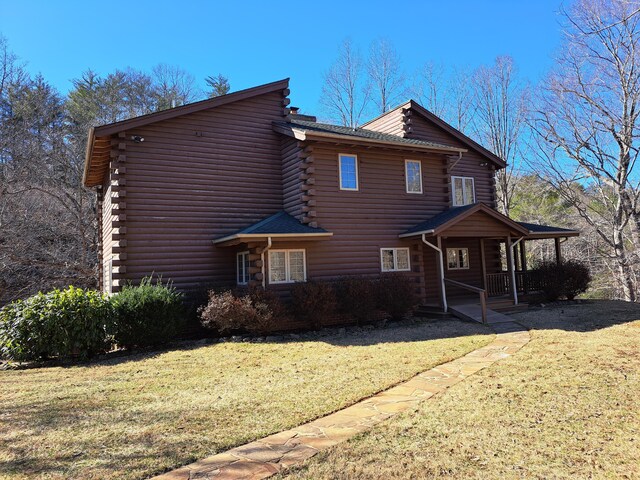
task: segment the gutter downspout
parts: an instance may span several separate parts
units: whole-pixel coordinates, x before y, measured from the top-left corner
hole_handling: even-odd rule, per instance
[[[272,238],[268,236],[267,241],[267,245],[265,249],[261,252],[261,260],[262,286],[264,290],[266,287],[266,278],[265,257],[265,253],[271,248],[272,244]]]
[[[518,297],[516,281],[515,270],[515,248],[525,237],[521,237],[516,241],[510,244],[511,268],[511,278],[514,291],[514,305],[518,305],[519,301],[518,302]]]
[[[444,273],[444,267],[442,247],[434,245],[426,240],[426,234],[422,233],[422,242],[438,252],[440,280],[441,286],[441,298],[443,305],[444,311],[446,312],[448,311],[448,307],[445,288]]]
[[[463,154],[462,152],[458,152],[459,156],[458,157],[449,168],[449,170],[453,170],[457,164],[461,161]]]

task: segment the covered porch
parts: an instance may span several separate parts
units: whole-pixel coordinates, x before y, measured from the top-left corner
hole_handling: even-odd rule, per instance
[[[516,222],[483,204],[473,204],[462,207],[456,207],[439,214],[403,233],[400,238],[419,238],[423,245],[423,265],[425,289],[424,303],[448,311],[452,305],[475,303],[486,309],[489,303],[506,307],[518,305],[522,297],[541,290],[546,280],[534,271],[530,271],[527,259],[527,246],[530,242],[545,239],[553,239],[556,262],[562,262],[562,243],[569,237],[579,235],[577,231],[554,227]]]

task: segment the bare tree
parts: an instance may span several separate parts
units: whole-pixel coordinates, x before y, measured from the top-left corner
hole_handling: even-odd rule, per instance
[[[505,215],[509,215],[522,153],[523,135],[526,124],[526,117],[528,98],[528,90],[524,84],[517,79],[517,72],[512,58],[507,56],[499,56],[491,67],[483,66],[477,69],[471,79],[473,95],[472,99],[474,115],[472,123],[472,130],[484,145],[508,164],[507,168],[499,170],[496,175],[498,206]]]
[[[372,86],[372,99],[376,106],[378,113],[384,113],[394,106],[400,99],[406,89],[405,84],[405,78],[401,68],[401,64],[399,56],[390,42],[384,39],[377,39],[371,45],[367,68],[368,73]]]
[[[179,67],[165,64],[159,64],[152,69],[152,75],[153,87],[157,101],[156,110],[161,110],[171,108],[189,103],[201,96],[196,86],[195,79],[191,74]]]
[[[445,118],[448,112],[451,99],[447,87],[447,75],[444,65],[431,62],[427,62],[416,75],[416,84],[411,88],[411,92],[419,103],[433,113],[441,118]]]
[[[370,97],[370,87],[366,81],[363,69],[363,59],[350,40],[344,40],[337,60],[324,75],[324,84],[322,90],[321,103],[331,119],[344,125],[354,128],[358,125],[363,114],[369,105]]]
[[[637,301],[637,279],[638,218],[639,174],[636,168],[640,109],[640,72],[639,66],[640,39],[638,2],[625,0],[579,0],[570,11],[564,12],[566,40],[554,70],[544,82],[534,124],[537,159],[545,177],[574,208],[597,235],[607,249],[601,252],[611,260],[623,298],[629,301]]]

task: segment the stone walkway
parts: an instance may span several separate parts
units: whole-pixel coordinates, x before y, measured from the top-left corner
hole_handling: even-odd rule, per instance
[[[497,334],[493,342],[464,356],[417,375],[407,381],[337,412],[292,429],[281,432],[204,459],[154,478],[153,480],[184,480],[207,479],[226,480],[249,479],[254,480],[266,478],[291,466],[302,462],[323,450],[342,442],[400,413],[416,407],[420,403],[456,384],[471,375],[501,359],[511,356],[529,342],[530,334],[525,328],[514,322],[491,325]]]

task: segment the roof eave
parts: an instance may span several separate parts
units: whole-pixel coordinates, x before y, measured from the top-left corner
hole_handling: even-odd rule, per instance
[[[334,236],[332,232],[315,232],[313,233],[265,233],[237,234],[233,234],[211,241],[215,245],[219,245],[237,240],[243,241],[246,240],[256,240],[270,238],[282,238],[303,240]]]
[[[90,169],[91,161],[93,150],[93,146],[95,138],[95,131],[94,127],[90,127],[88,135],[87,143],[85,153],[85,163],[83,173],[82,181],[84,186],[88,187],[87,182],[88,173]]]
[[[311,131],[293,127],[289,127],[275,124],[273,128],[278,132],[289,136],[301,141],[307,141],[311,140],[322,141],[339,141],[339,143],[362,144],[372,144],[395,148],[411,150],[432,151],[451,153],[465,153],[469,150],[455,147],[421,145],[401,142],[395,142],[340,134]]]

